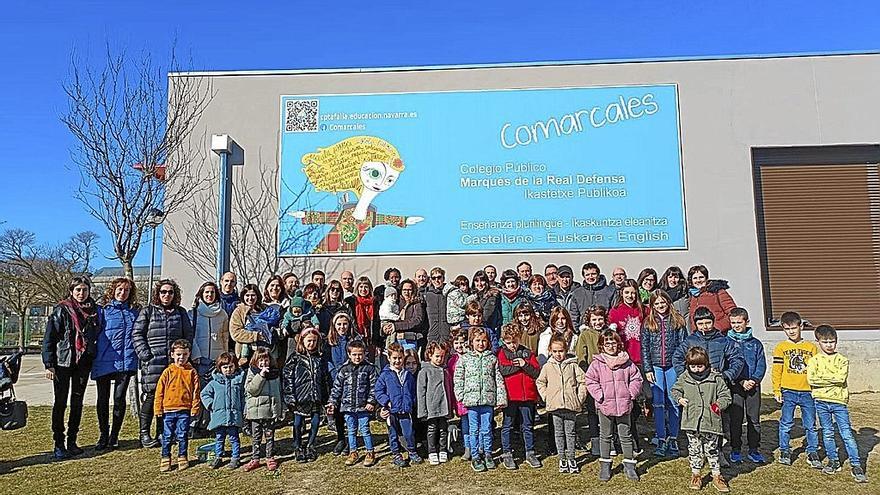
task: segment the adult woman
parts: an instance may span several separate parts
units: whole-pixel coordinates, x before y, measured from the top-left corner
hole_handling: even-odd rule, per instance
[[[379,302],[373,295],[373,284],[367,276],[360,276],[355,285],[355,294],[345,299],[354,317],[352,321],[354,332],[361,336],[371,351],[370,355],[374,357],[376,350],[384,348],[384,336],[380,330],[379,309]]]
[[[112,280],[105,290],[101,306],[98,307],[97,355],[92,368],[92,379],[96,381],[97,395],[96,408],[100,435],[95,450],[118,449],[118,437],[126,413],[126,393],[132,376],[136,374],[139,361],[134,349],[133,338],[134,325],[139,309],[137,304],[136,287],[130,279],[123,277]],[[113,385],[113,407],[111,428],[109,407],[111,392],[111,385]]]
[[[490,286],[488,277],[484,271],[478,270],[472,278],[473,284],[473,293],[469,296],[468,300],[474,300],[478,302],[483,312],[482,319],[483,325],[494,330],[497,336],[501,323],[501,310],[500,293],[498,289]]]
[[[286,337],[281,335],[280,328],[289,301],[284,286],[284,281],[280,275],[273,275],[264,283],[263,302],[265,307],[275,306],[278,311],[278,322],[268,328],[275,335],[270,350],[270,354],[275,361],[283,363],[287,356],[288,340]]]
[[[68,296],[56,305],[48,320],[42,347],[42,359],[46,372],[46,378],[53,381],[54,399],[52,413],[52,427],[54,443],[53,457],[61,460],[71,455],[82,455],[83,451],[77,444],[77,440],[82,413],[83,401],[89,375],[96,353],[97,315],[95,302],[90,298],[91,284],[86,277],[74,277],[68,286],[69,292]],[[70,411],[65,438],[64,414],[70,394]]]
[[[677,441],[680,423],[678,402],[672,399],[671,391],[677,377],[672,361],[673,354],[688,336],[685,320],[676,310],[670,297],[665,291],[658,289],[652,293],[648,305],[648,311],[641,334],[641,346],[642,362],[646,378],[651,385],[656,437],[658,441],[655,455],[663,457],[669,454],[676,458],[679,452]]]
[[[242,301],[233,312],[229,322],[229,328],[230,334],[235,343],[235,352],[239,359],[239,365],[244,366],[249,360],[251,352],[251,345],[257,342],[259,335],[255,332],[247,330],[246,326],[250,317],[264,310],[263,297],[258,288],[255,284],[247,284],[243,288],[240,294],[240,300]]]
[[[219,299],[219,288],[214,282],[209,281],[202,284],[196,294],[189,316],[194,330],[193,344],[191,359],[201,378],[205,376],[211,369],[215,361],[226,349],[229,333],[229,319]]]
[[[569,353],[574,355],[576,342],[574,338],[575,333],[573,323],[569,312],[561,306],[557,306],[551,312],[549,320],[549,326],[540,334],[537,355],[539,363],[543,366],[548,360],[550,356],[549,346],[551,338],[554,334],[560,334],[565,340],[567,344]]]
[[[423,349],[426,345],[427,319],[424,307],[422,303],[422,298],[418,295],[416,283],[410,279],[406,279],[401,284],[401,298],[400,321],[383,323],[382,330],[385,335],[393,336],[395,340],[404,340],[409,345]]]
[[[526,302],[518,306],[514,311],[514,322],[519,325],[522,331],[521,344],[530,349],[536,356],[538,353],[539,343],[541,334],[545,329],[545,322],[539,317],[530,303]]]
[[[513,312],[517,306],[526,300],[522,288],[518,274],[513,270],[508,269],[503,271],[501,277],[501,294],[500,298],[501,306],[501,324],[502,326],[510,322],[513,317]]]
[[[550,314],[553,309],[559,305],[554,292],[549,288],[545,278],[541,275],[536,274],[531,277],[528,282],[529,289],[525,294],[527,299],[535,309],[536,313],[544,320],[549,320]]]
[[[140,441],[143,447],[153,447],[159,444],[158,439],[150,436],[151,425],[153,420],[153,406],[155,393],[158,381],[162,373],[169,363],[169,355],[171,344],[178,339],[184,339],[192,342],[193,332],[190,320],[185,310],[180,307],[181,291],[176,282],[170,279],[162,279],[154,286],[150,304],[140,312],[135,322],[133,334],[134,347],[140,361],[141,373]],[[156,425],[157,437],[162,426],[157,420]]]
[[[658,278],[657,272],[652,268],[645,268],[638,274],[637,281],[639,288],[639,296],[642,304],[648,303],[652,293],[657,286]]]
[[[727,291],[729,285],[726,280],[710,280],[708,268],[703,265],[694,265],[688,271],[689,290],[689,320],[692,328],[696,328],[693,319],[694,311],[701,306],[709,309],[715,317],[715,327],[725,335],[731,327],[729,316],[731,311],[737,305]]]
[[[664,290],[673,302],[673,305],[677,312],[688,322],[689,306],[687,285],[685,277],[680,267],[676,266],[669,266],[660,278],[658,285],[660,289]],[[687,328],[690,329],[689,323]]]
[[[322,336],[327,336],[332,329],[331,322],[334,316],[340,312],[345,312],[351,314],[350,309],[344,299],[344,290],[340,281],[336,280],[331,280],[327,286],[323,302],[317,312],[318,326],[320,332]]]

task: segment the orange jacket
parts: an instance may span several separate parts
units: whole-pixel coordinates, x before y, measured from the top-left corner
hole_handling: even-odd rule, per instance
[[[154,402],[154,414],[159,417],[165,412],[189,410],[192,417],[201,412],[199,373],[187,362],[183,367],[172,363],[162,373],[157,386]]]

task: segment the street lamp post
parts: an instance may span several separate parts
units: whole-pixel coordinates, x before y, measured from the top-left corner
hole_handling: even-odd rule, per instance
[[[229,135],[223,134],[221,135],[212,135],[211,142],[211,151],[218,155],[220,162],[220,171],[218,223],[217,271],[216,280],[220,280],[223,274],[229,270],[230,264],[231,209],[232,191],[232,165],[244,165],[244,154],[242,149]]]
[[[151,252],[149,276],[149,281],[147,290],[148,292],[152,291],[152,287],[154,278],[155,254],[156,242],[156,230],[158,226],[162,224],[166,216],[165,212],[156,208],[151,208],[148,210],[146,224],[152,228]]]

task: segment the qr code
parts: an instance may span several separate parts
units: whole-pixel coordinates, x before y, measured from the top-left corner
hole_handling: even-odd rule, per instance
[[[286,101],[285,113],[285,132],[318,132],[319,108],[319,101],[316,99],[308,100],[290,100]]]

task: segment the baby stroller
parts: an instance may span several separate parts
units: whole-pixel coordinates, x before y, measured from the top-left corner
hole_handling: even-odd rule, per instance
[[[23,355],[23,351],[19,350],[11,355],[4,356],[0,356],[0,429],[5,430],[13,430],[21,428],[26,425],[28,413],[27,408],[27,404],[23,401],[16,400],[14,389],[13,385],[17,382],[21,366],[21,359]]]

